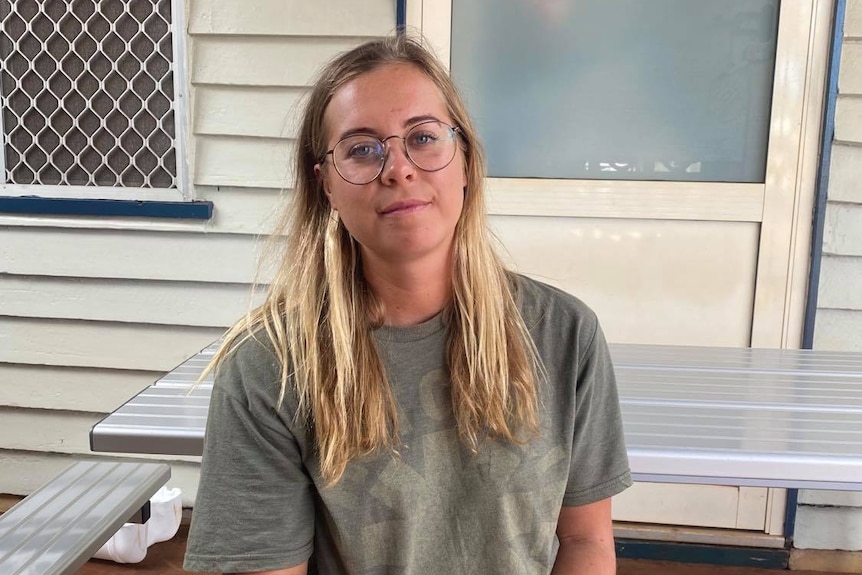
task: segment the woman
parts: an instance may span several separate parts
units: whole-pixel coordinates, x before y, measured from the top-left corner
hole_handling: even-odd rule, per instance
[[[200,482],[184,567],[190,570],[294,574],[482,574],[615,573],[609,498],[630,484],[613,373],[605,342],[593,313],[578,300],[555,289],[505,271],[490,245],[483,200],[484,163],[474,129],[454,86],[439,63],[414,40],[393,37],[363,45],[334,59],[323,71],[310,96],[298,140],[295,191],[284,258],[263,305],[232,329],[219,353]]]

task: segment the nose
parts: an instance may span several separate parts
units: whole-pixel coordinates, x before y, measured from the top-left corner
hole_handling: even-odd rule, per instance
[[[383,168],[380,177],[382,183],[387,184],[395,183],[400,180],[411,180],[415,175],[416,168],[407,155],[403,138],[396,136],[391,136],[384,141],[386,149]]]

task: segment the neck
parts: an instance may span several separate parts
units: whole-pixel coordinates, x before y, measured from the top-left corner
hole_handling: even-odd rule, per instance
[[[416,325],[431,318],[451,302],[452,268],[451,254],[441,261],[431,261],[423,260],[391,264],[372,258],[363,258],[363,272],[371,290],[385,307],[384,324],[392,326],[405,326]]]

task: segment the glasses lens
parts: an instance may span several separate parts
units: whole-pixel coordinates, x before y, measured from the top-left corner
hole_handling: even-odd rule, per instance
[[[450,126],[437,121],[420,123],[410,130],[405,138],[405,143],[408,155],[415,165],[419,168],[426,171],[435,171],[446,167],[454,157],[457,146],[454,131]]]
[[[357,135],[348,137],[340,141],[333,150],[333,161],[338,172],[347,181],[356,184],[364,184],[373,181],[379,173],[384,159],[384,144],[372,136],[364,135]]]

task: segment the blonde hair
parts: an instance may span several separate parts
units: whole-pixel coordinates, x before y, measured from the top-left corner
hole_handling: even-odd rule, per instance
[[[333,59],[321,72],[307,102],[296,147],[293,202],[274,231],[274,239],[286,234],[288,245],[280,244],[281,261],[266,294],[265,302],[231,328],[210,367],[217,367],[240,342],[263,330],[272,344],[281,367],[280,405],[288,391],[294,390],[298,399],[298,414],[313,430],[321,473],[328,486],[339,482],[350,459],[381,449],[395,451],[398,446],[398,419],[396,406],[373,335],[373,329],[382,325],[383,309],[363,278],[359,250],[341,221],[333,214],[314,168],[326,151],[324,113],[334,93],[353,78],[391,63],[410,63],[427,75],[439,87],[453,122],[460,128],[467,176],[463,209],[455,230],[452,304],[446,312],[448,331],[446,351],[454,415],[461,440],[475,453],[488,436],[521,443],[537,432],[537,389],[540,370],[535,349],[517,306],[514,277],[505,269],[492,247],[484,205],[485,164],[481,147],[464,105],[445,69],[418,41],[400,34],[366,43]]]

